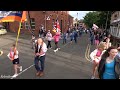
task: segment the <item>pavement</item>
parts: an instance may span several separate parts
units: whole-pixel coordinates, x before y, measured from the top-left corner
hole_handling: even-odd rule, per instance
[[[23,71],[21,72],[19,72],[18,76],[15,78],[10,77],[14,74],[13,63],[8,59],[7,54],[9,53],[11,45],[16,41],[17,34],[13,33],[8,33],[5,35],[0,36],[0,47],[4,52],[5,53],[1,56],[0,57],[0,79],[90,79],[92,72],[92,63],[86,60],[85,55],[86,48],[89,43],[89,38],[88,40],[89,35],[87,34],[83,34],[83,36],[78,38],[78,42],[77,44],[73,42],[74,43],[70,44],[70,40],[68,39],[67,43],[63,45],[61,39],[59,43],[60,49],[60,50],[55,53],[53,52],[54,48],[54,42],[52,42],[52,46],[53,48],[48,50],[46,54],[45,65],[45,72],[44,76],[40,77],[35,76],[36,72],[34,65],[34,51],[35,50],[31,49],[31,45],[30,41],[31,37],[28,33],[28,35],[21,34],[19,38],[18,44],[18,48],[17,46],[19,52],[20,64],[21,65],[23,66]],[[94,48],[94,46],[91,46],[90,53]],[[46,40],[45,42],[47,43]]]

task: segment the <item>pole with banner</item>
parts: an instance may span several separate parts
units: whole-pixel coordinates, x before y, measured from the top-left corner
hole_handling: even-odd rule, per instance
[[[16,46],[17,48],[18,40],[18,39],[20,35],[21,24],[25,21],[27,20],[26,17],[26,11],[23,11],[22,13],[22,17],[20,21],[19,26],[18,32],[16,40]]]

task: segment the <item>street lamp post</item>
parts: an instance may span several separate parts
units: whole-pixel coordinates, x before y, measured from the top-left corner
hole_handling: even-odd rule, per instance
[[[78,12],[77,15],[77,21],[76,19],[77,23],[76,24],[78,24]],[[76,30],[78,28],[77,25],[76,26]]]

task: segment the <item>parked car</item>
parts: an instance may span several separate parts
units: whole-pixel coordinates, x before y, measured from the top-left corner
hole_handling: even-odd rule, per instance
[[[7,31],[4,26],[0,25],[0,35],[6,34],[7,32]]]

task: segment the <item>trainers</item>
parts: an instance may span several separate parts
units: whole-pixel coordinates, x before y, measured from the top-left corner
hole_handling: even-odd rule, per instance
[[[22,66],[20,66],[20,71],[22,71]]]
[[[93,77],[92,75],[91,79],[95,79],[94,75]]]
[[[40,77],[44,75],[44,73],[42,71],[39,76],[40,76]]]
[[[15,78],[19,75],[17,74],[15,74],[11,77]]]
[[[55,53],[57,50],[54,50]]]

